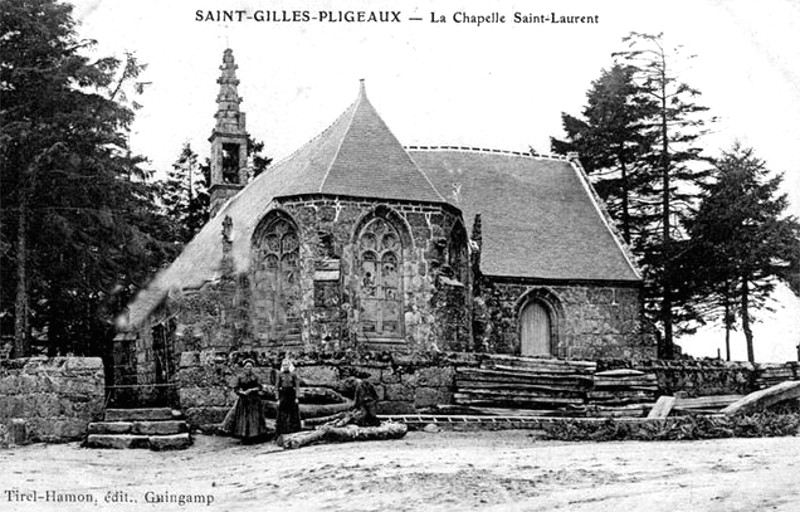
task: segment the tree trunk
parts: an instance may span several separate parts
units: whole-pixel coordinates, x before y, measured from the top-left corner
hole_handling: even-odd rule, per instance
[[[404,423],[384,422],[378,427],[360,427],[353,425],[347,425],[342,427],[322,426],[315,430],[283,435],[276,440],[277,444],[285,449],[293,449],[324,441],[331,442],[344,442],[377,440],[398,439],[403,437],[407,432],[407,427]]]
[[[666,62],[662,53],[662,64],[660,72],[661,100],[661,110],[660,114],[662,147],[662,156],[661,160],[662,168],[662,226],[663,264],[661,280],[663,294],[661,307],[662,319],[664,326],[664,336],[660,357],[665,360],[674,358],[673,347],[671,276],[671,260],[670,205],[670,164],[668,140],[667,96],[666,89]]]
[[[621,172],[622,202],[622,217],[623,237],[626,243],[630,245],[631,239],[631,232],[629,206],[629,187],[626,163],[624,157],[624,145],[621,145],[619,155]]]
[[[741,306],[742,328],[744,332],[746,340],[748,362],[755,363],[753,345],[753,337],[750,322],[748,304],[749,306],[749,280],[746,274],[742,279]]]
[[[724,313],[725,317],[725,339],[726,357],[726,361],[731,361],[730,342],[730,334],[732,323],[730,308],[730,302],[728,296],[725,299],[725,309]]]
[[[27,191],[23,190],[20,197],[16,255],[16,269],[17,285],[15,303],[15,329],[14,358],[29,356],[28,329],[28,307],[29,303],[27,281],[27,219],[28,211]]]

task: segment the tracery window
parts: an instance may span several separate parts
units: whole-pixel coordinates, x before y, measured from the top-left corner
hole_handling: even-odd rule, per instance
[[[362,334],[368,337],[403,337],[403,327],[402,252],[401,239],[396,229],[383,218],[375,218],[366,224],[358,237],[359,285],[360,326]]]
[[[291,220],[282,215],[276,215],[266,225],[256,238],[254,261],[255,269],[253,284],[253,298],[255,318],[255,336],[270,341],[290,341],[299,338],[300,331],[299,304],[300,294],[299,265],[299,241],[297,229]]]

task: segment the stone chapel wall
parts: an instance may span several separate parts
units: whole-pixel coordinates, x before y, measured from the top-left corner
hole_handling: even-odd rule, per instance
[[[266,332],[263,311],[270,304],[257,261],[251,261],[251,267],[244,273],[223,275],[219,281],[183,295],[168,308],[176,312],[175,351],[217,349],[221,350],[270,348],[293,351],[333,351],[358,348],[392,350],[406,352],[471,348],[470,279],[468,262],[462,257],[463,269],[449,269],[447,254],[449,236],[460,217],[456,210],[443,205],[320,197],[277,200],[264,217],[264,222],[270,222],[270,216],[282,216],[297,233],[298,242],[296,272],[298,287],[290,291],[292,308],[286,315],[297,319],[294,325],[277,334]],[[359,334],[359,245],[353,242],[360,229],[374,217],[385,218],[403,239],[398,271],[402,274],[402,338],[377,339]]]
[[[599,358],[646,359],[655,357],[655,343],[643,329],[642,307],[639,287],[578,284],[553,286],[494,280],[486,277],[486,282],[476,300],[476,319],[480,326],[476,331],[477,341],[485,351],[512,354],[519,353],[520,333],[519,317],[520,309],[528,298],[534,298],[538,295],[555,305],[552,321],[556,339],[553,356],[570,359],[594,360]]]

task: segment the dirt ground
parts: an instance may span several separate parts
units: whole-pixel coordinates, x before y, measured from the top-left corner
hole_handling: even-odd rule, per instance
[[[25,446],[0,452],[0,510],[88,510],[339,511],[446,511],[461,510],[528,511],[769,511],[800,511],[800,437],[682,442],[646,442],[572,443],[542,441],[529,431],[411,433],[402,440],[313,446],[287,452],[269,443],[246,447],[229,438],[198,436],[192,449],[176,452],[89,450],[74,444]],[[69,494],[88,494],[94,504],[44,501],[48,491]],[[213,496],[213,503],[147,503],[163,496],[178,500],[180,495]],[[22,493],[30,497],[37,490],[37,503],[25,502]],[[128,499],[122,502],[105,502],[107,498]]]

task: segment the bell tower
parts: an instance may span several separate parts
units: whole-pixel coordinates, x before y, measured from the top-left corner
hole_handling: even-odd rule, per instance
[[[220,68],[221,74],[217,81],[220,87],[216,101],[218,105],[215,115],[216,123],[209,140],[211,144],[210,207],[211,218],[215,215],[226,201],[233,196],[247,184],[247,148],[248,140],[245,113],[240,111],[239,105],[242,100],[238,94],[237,88],[239,81],[236,77],[236,66],[232,49],[225,49],[223,57],[223,62]]]

